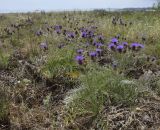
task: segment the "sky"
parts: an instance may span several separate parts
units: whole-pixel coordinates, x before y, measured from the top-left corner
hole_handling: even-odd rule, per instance
[[[48,11],[73,10],[85,10],[101,8],[105,9],[110,8],[126,8],[133,7],[131,8],[144,7],[151,7],[156,0],[0,0],[0,12],[19,12],[28,11],[43,10]]]

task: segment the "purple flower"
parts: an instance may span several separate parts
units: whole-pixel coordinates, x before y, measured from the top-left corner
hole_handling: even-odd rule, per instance
[[[48,44],[46,42],[42,42],[41,44],[40,42],[40,48],[44,50],[47,50],[48,48]]]
[[[84,26],[83,28],[82,26],[79,30],[82,32],[85,30]]]
[[[92,57],[96,57],[96,52],[91,52],[88,54]]]
[[[55,32],[58,34],[62,33],[61,32],[62,26],[60,25],[56,25],[53,27],[51,28],[54,28]]]
[[[56,30],[61,30],[62,28],[62,26],[60,25],[55,25],[54,28]]]
[[[98,35],[98,39],[101,41],[105,39],[104,38],[102,35]]]
[[[95,43],[95,46],[98,48],[103,46],[103,44],[101,43]]]
[[[132,43],[130,46],[131,49],[134,50],[138,50],[145,47],[143,46],[145,45],[143,45],[139,43]]]
[[[95,46],[97,44],[96,39],[93,39],[93,46]]]
[[[132,43],[130,46],[130,47],[132,50],[136,50],[138,46],[138,44],[136,43]]]
[[[75,60],[77,61],[79,65],[82,65],[84,60],[84,57],[80,55],[79,55],[77,56],[76,56]]]
[[[128,43],[126,42],[122,42],[122,44],[124,47],[128,46]]]
[[[97,53],[95,52],[90,52],[89,55],[93,61],[94,59],[95,61],[95,57],[97,56]]]
[[[87,36],[87,32],[83,31],[81,34],[81,37],[86,38]]]
[[[111,41],[111,43],[117,44],[118,43],[118,39],[116,38],[112,38]]]
[[[117,48],[118,51],[121,52],[123,51],[124,47],[123,45],[118,45]]]
[[[67,34],[69,38],[75,38],[75,33],[74,32],[70,32]]]
[[[108,45],[108,49],[109,48],[114,51],[115,51],[116,47],[117,46],[113,43],[111,43]]]
[[[81,49],[77,50],[78,55],[79,54],[82,54],[83,53],[83,49]]]
[[[100,56],[102,55],[102,49],[97,48],[96,51],[99,57]]]
[[[137,43],[137,47],[140,48],[144,48],[144,45],[143,45],[139,43]]]
[[[40,30],[36,32],[36,35],[39,36],[43,35],[43,32]]]
[[[102,52],[102,49],[96,48],[96,52]]]
[[[58,29],[54,31],[58,34],[62,33],[61,32],[61,31],[62,30]]]
[[[94,37],[94,32],[93,31],[89,31],[88,34],[88,35],[90,38]]]

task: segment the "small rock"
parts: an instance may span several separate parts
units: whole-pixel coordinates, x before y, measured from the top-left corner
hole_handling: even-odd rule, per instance
[[[137,106],[136,111],[142,111],[142,109],[138,107]]]
[[[153,76],[153,72],[150,70],[146,71],[142,76],[141,75],[139,79],[143,81],[147,81]]]
[[[25,78],[24,80],[23,78],[23,83],[28,84],[32,83],[31,82],[31,80],[29,80]]]
[[[131,84],[135,84],[135,82],[133,81],[127,80],[123,80],[119,83],[128,85]]]
[[[143,121],[147,122],[151,122],[151,118],[147,115],[146,115],[143,117]]]

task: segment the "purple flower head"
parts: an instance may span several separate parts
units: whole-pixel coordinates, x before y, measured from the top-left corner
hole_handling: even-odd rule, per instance
[[[122,44],[124,47],[128,46],[128,43],[126,42],[122,42]]]
[[[111,41],[111,43],[117,44],[118,43],[118,39],[116,38],[112,38]]]
[[[132,43],[130,46],[130,47],[132,50],[136,50],[139,45],[138,44],[140,43]]]
[[[94,32],[93,31],[89,31],[88,34],[88,35],[90,38],[94,37]]]
[[[108,48],[114,51],[115,51],[116,47],[117,46],[113,43],[110,43],[108,46]]]
[[[81,34],[81,37],[86,38],[87,36],[87,32],[83,31]]]
[[[144,45],[139,43],[137,43],[137,47],[140,48],[144,48]]]
[[[79,55],[77,56],[76,56],[75,60],[77,61],[79,65],[82,65],[84,60],[84,57],[80,55]]]
[[[59,29],[62,29],[62,27],[63,26],[59,25]]]
[[[117,48],[118,51],[121,52],[123,51],[124,47],[123,45],[118,45]]]
[[[93,39],[93,44],[91,45],[95,46],[97,43],[96,39]]]
[[[83,49],[78,49],[77,52],[78,54],[82,54],[83,53]]]
[[[54,31],[58,34],[62,33],[61,32],[61,31],[62,30],[58,29]]]
[[[134,50],[138,50],[144,48],[144,45],[139,43],[132,43],[130,46],[131,49]]]
[[[83,28],[82,26],[79,30],[82,32],[85,30],[84,26]]]
[[[48,44],[46,42],[42,42],[41,44],[40,42],[40,48],[44,50],[47,50],[48,48]]]
[[[62,26],[60,25],[55,25],[54,28],[56,30],[61,30],[62,28]]]
[[[97,53],[95,52],[91,52],[88,54],[92,57],[96,57]]]
[[[96,48],[96,52],[102,52],[102,49]]]
[[[102,35],[98,35],[98,39],[102,41],[103,39],[104,41],[104,37]]]
[[[96,51],[99,57],[100,56],[102,55],[102,49],[97,48]]]
[[[69,38],[75,38],[75,33],[74,32],[70,32],[67,34]]]
[[[101,43],[97,43],[94,45],[98,48],[102,47],[104,45]]]
[[[89,55],[93,61],[94,59],[95,61],[95,59],[97,55],[97,53],[95,52],[90,52]]]
[[[136,43],[131,43],[130,47],[137,47],[138,44]]]
[[[36,35],[39,36],[43,35],[43,32],[40,30],[36,32]]]

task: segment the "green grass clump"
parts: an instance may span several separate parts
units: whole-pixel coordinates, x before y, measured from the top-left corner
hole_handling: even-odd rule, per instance
[[[9,61],[9,53],[8,55],[5,51],[4,53],[0,48],[0,69],[6,69],[8,65]]]
[[[9,108],[6,94],[0,87],[1,92],[0,90],[0,97],[1,95],[0,102],[0,127],[1,129],[1,125],[5,125],[3,126],[7,125],[7,122],[9,122],[9,117],[8,119],[9,112]]]
[[[74,108],[76,112],[77,110],[75,109],[82,109],[79,111],[87,111],[93,113],[94,116],[100,113],[103,108],[107,106],[104,105],[108,103],[106,102],[109,102],[114,105],[115,104],[120,104],[129,105],[133,104],[138,94],[137,89],[138,85],[132,81],[131,81],[128,79],[127,79],[121,75],[118,74],[111,69],[103,69],[98,71],[96,70],[91,71],[84,75],[80,77],[81,85],[81,89],[69,97],[70,98],[72,98],[73,102],[72,101],[68,103],[68,104],[72,106],[73,104],[73,110]]]
[[[5,117],[6,119],[7,113],[7,104],[5,99],[3,99],[5,98],[1,99],[0,106],[0,118],[1,122]],[[1,93],[1,95],[2,95],[2,94]]]
[[[145,53],[152,56],[159,58],[160,58],[160,42],[154,45],[148,45],[146,48]]]
[[[62,49],[57,49],[50,54],[44,67],[42,70],[42,74],[43,72],[47,77],[52,78],[57,76],[64,75],[70,72],[72,72],[76,69],[76,65],[74,59],[74,50],[69,50],[66,48]]]

